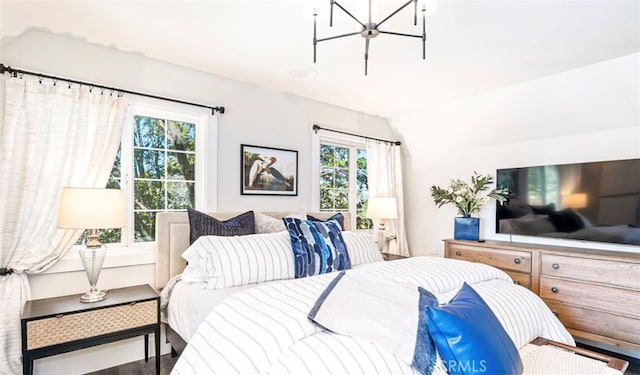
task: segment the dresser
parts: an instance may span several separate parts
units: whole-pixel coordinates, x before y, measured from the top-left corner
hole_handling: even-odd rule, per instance
[[[640,254],[614,251],[586,249],[496,241],[479,242],[454,240],[445,240],[445,257],[489,264],[503,270],[511,276],[514,282],[528,288],[541,297],[553,312],[574,336],[599,342],[635,351],[640,351]]]
[[[80,303],[80,295],[67,296],[28,301],[24,307],[21,320],[22,336],[23,371],[24,375],[33,373],[33,361],[37,359],[76,350],[142,335],[145,336],[144,344],[145,360],[148,360],[148,334],[154,334],[156,375],[160,373],[160,328],[159,295],[148,285],[140,285],[108,291],[106,300],[93,303]]]

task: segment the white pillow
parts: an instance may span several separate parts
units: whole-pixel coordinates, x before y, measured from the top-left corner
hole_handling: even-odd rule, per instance
[[[259,234],[264,233],[273,233],[287,230],[281,218],[276,218],[254,211],[255,233]],[[306,212],[305,208],[300,208],[286,215],[285,217],[294,218],[305,220],[306,218]]]
[[[359,265],[376,262],[384,260],[378,248],[373,239],[372,235],[367,231],[342,231],[342,236],[344,240],[352,267]]]
[[[284,231],[279,233],[257,234],[231,237],[215,236],[201,236],[182,255],[194,269],[202,271],[206,276],[207,288],[216,289],[258,283],[267,281],[289,279],[295,277],[293,252],[288,232]]]

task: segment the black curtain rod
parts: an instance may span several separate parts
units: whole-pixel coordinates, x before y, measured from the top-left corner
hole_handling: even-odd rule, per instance
[[[212,115],[217,111],[221,114],[225,113],[225,106],[220,106],[212,107],[212,106],[179,100],[143,93],[128,90],[124,89],[111,87],[88,82],[79,81],[71,79],[22,70],[13,68],[0,63],[0,74],[8,73],[14,77],[18,77],[19,74],[22,74],[51,79],[55,81],[59,80],[60,81],[82,85],[119,92],[121,93],[137,95],[151,98],[199,107],[211,109]]]
[[[402,145],[400,141],[394,141],[382,139],[366,136],[361,135],[333,129],[324,128],[316,124],[315,123],[312,127],[313,131],[317,133],[318,130],[323,130],[338,133],[357,137],[367,139],[379,141],[393,144],[397,146],[398,146]]]

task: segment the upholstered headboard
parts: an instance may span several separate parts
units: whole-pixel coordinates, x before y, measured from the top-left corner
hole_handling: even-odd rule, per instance
[[[190,230],[188,216],[186,212],[159,212],[156,218],[156,271],[155,286],[159,291],[167,283],[170,278],[182,272],[186,265],[186,261],[181,256],[184,251],[189,247],[189,234]],[[207,213],[220,220],[226,220],[240,214],[238,211],[233,213]],[[326,219],[336,213],[332,212],[309,212],[308,214],[320,219]],[[345,218],[344,222],[345,230],[351,230],[351,215],[347,212],[342,212]],[[281,218],[291,213],[289,212],[261,212],[264,214],[277,218]]]

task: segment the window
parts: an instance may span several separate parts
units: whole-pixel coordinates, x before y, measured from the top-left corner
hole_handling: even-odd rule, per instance
[[[194,208],[199,204],[204,190],[203,185],[202,152],[198,146],[203,140],[205,117],[134,106],[130,108],[130,112],[124,127],[122,140],[107,184],[108,188],[122,188],[127,193],[129,224],[125,229],[106,229],[100,231],[100,241],[104,243],[120,243],[124,245],[155,240],[155,217],[158,212],[184,210],[189,207]],[[78,242],[84,241],[84,235]]]
[[[372,221],[366,218],[366,212],[368,197],[367,162],[366,151],[362,145],[349,145],[320,141],[320,170],[319,207],[320,211],[347,211],[352,213],[355,218],[355,229],[367,229],[372,227]]]
[[[195,207],[195,142],[196,132],[194,123],[181,121],[174,118],[159,117],[135,114],[133,124],[133,198],[134,242],[151,241],[155,240],[155,215],[159,212],[171,210],[183,210],[189,207]]]

